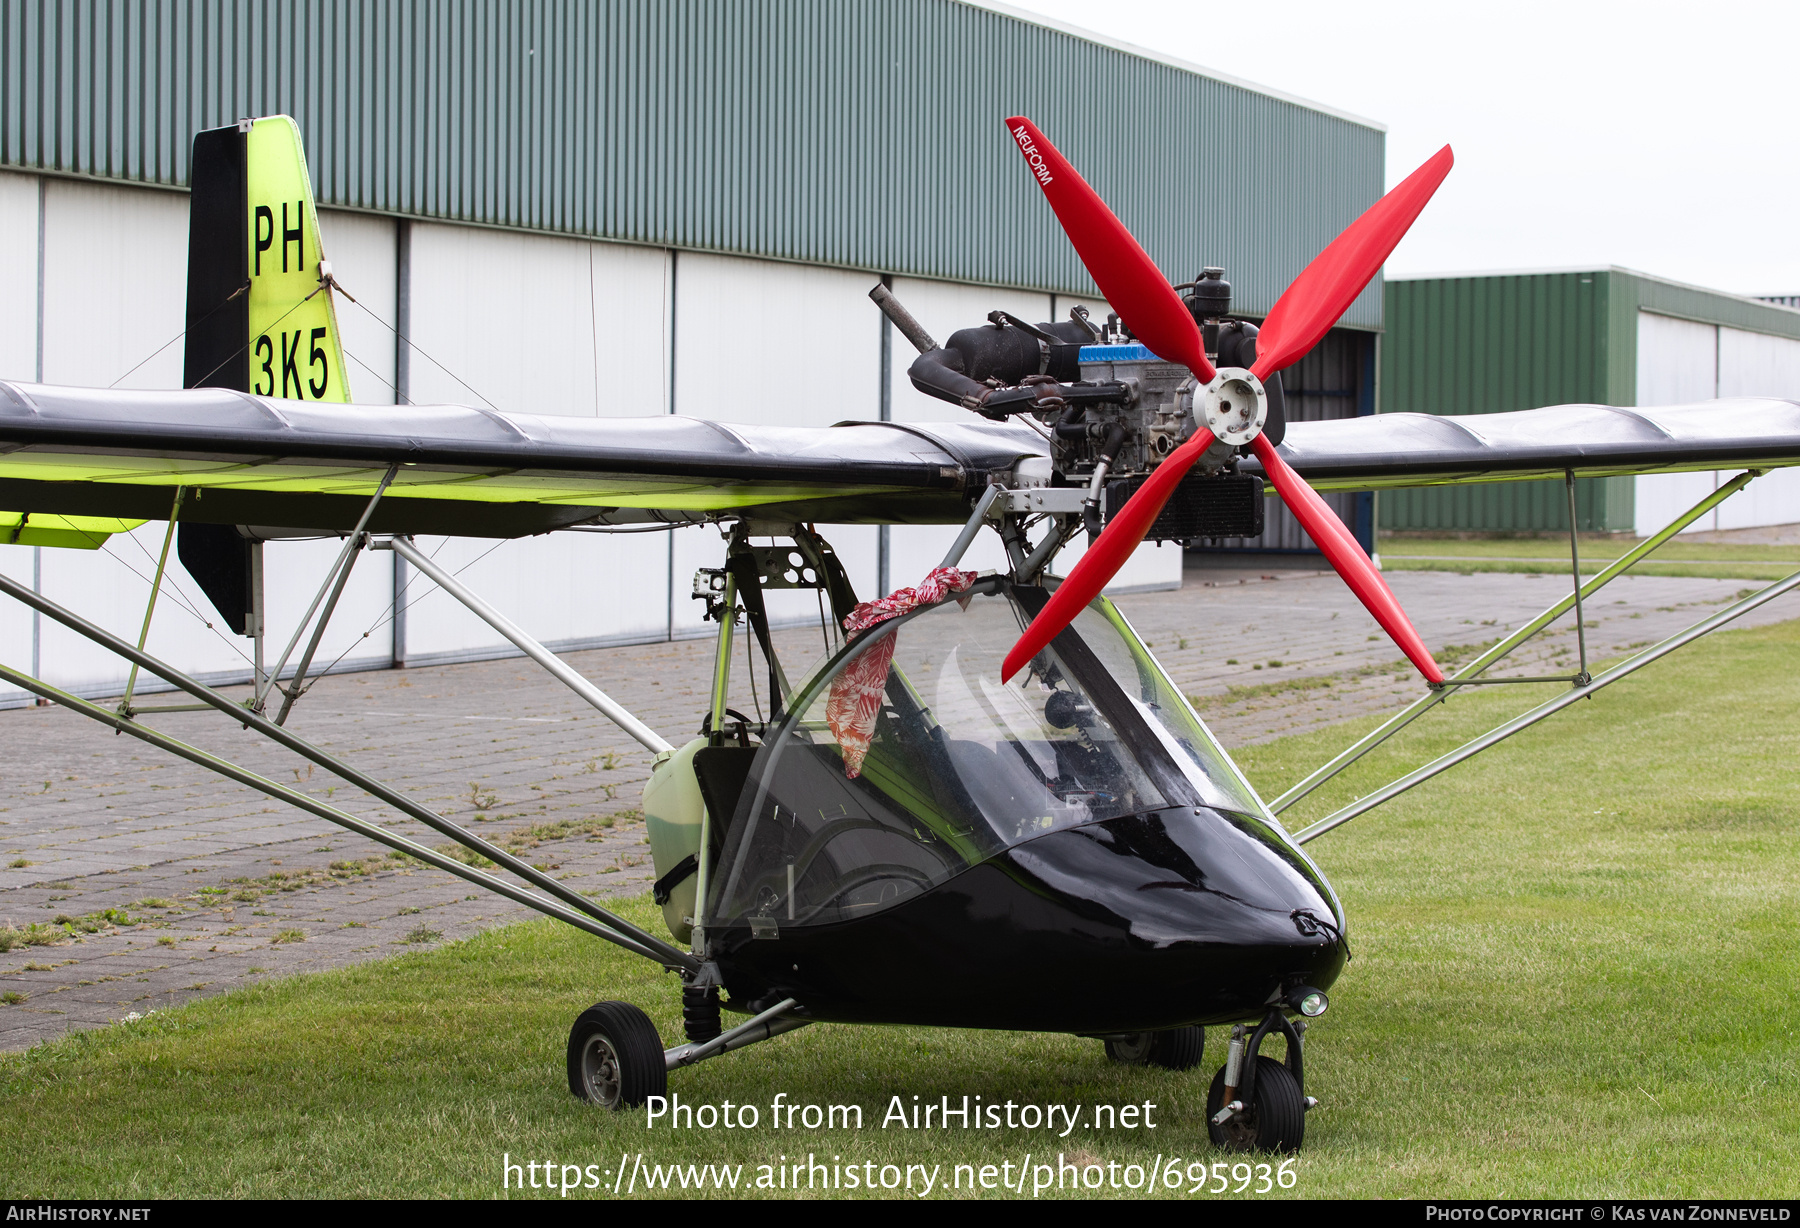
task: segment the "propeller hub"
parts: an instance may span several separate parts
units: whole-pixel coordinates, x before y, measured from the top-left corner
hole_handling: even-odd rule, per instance
[[[1236,447],[1246,446],[1261,433],[1268,413],[1268,397],[1262,381],[1247,368],[1219,368],[1215,377],[1204,389],[1196,417],[1221,443]]]

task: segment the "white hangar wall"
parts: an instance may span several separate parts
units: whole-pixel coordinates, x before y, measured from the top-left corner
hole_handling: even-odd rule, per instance
[[[880,354],[883,319],[866,294],[877,279],[872,274],[715,255],[682,253],[674,258],[674,406],[677,413],[724,422],[823,428],[840,421],[880,417]],[[720,564],[719,533],[710,527],[678,530],[672,543],[675,633],[704,634],[701,605],[690,597],[695,568]],[[876,596],[879,530],[869,526],[835,526],[823,532],[837,551],[859,596]],[[818,618],[817,595],[802,590],[768,594],[770,618],[789,621]],[[895,579],[895,585],[911,584],[916,577]]]
[[[37,370],[38,305],[35,290],[38,277],[38,232],[40,181],[32,176],[0,173],[0,283],[13,289],[0,297],[0,375],[18,378],[35,378]],[[30,669],[34,662],[33,639],[36,622],[31,612],[13,600],[0,600],[0,662],[21,669]],[[21,583],[32,583],[39,552],[31,547],[0,545],[0,573]],[[0,706],[20,703],[20,693],[0,685]]]
[[[358,300],[354,304],[341,298],[336,303],[341,345],[346,355],[350,385],[357,402],[388,405],[395,402],[396,350],[392,327],[398,279],[396,227],[389,219],[328,210],[321,217],[322,238],[335,275]]]
[[[669,253],[659,250],[471,227],[387,222],[390,229],[405,228],[407,253],[407,388],[410,401],[485,404],[508,414],[633,416],[668,412]],[[665,535],[595,536],[561,533],[496,545],[493,540],[421,537],[418,545],[530,632],[560,649],[662,638],[669,624],[669,549]],[[410,579],[403,562],[396,568],[405,597],[404,655],[410,665],[511,653],[489,626],[427,581]]]
[[[1638,313],[1637,405],[1649,407],[1737,396],[1800,397],[1800,341],[1646,312]],[[1785,468],[1771,471],[1691,525],[1688,532],[1800,523],[1800,470]],[[1738,471],[1643,475],[1635,478],[1635,532],[1642,537],[1657,531]]]
[[[913,350],[868,301],[869,273],[323,210],[320,223],[327,260],[358,303],[339,300],[339,321],[356,402],[485,402],[506,413],[626,416],[674,412],[732,422],[821,426],[881,416],[883,331],[890,349],[889,404],[897,422],[955,421],[961,411],[917,393],[904,376]],[[187,242],[187,196],[166,191],[0,172],[0,277],[39,291],[0,298],[0,377],[83,386],[180,387]],[[715,528],[637,535],[559,533],[517,542],[422,537],[422,547],[538,637],[561,649],[708,634],[689,592],[693,571],[723,558]],[[385,552],[361,557],[318,657],[340,669],[426,664],[512,654],[490,628]],[[125,638],[136,640],[167,525],[154,521],[91,552],[0,544],[0,569]],[[250,641],[231,634],[172,554],[148,649],[208,681],[249,680]],[[0,602],[0,659],[83,695],[118,695],[127,667],[77,635],[10,602]],[[939,340],[1001,308],[1033,320],[1064,316],[1075,299],[899,278],[894,290]],[[278,656],[341,545],[335,540],[268,542],[265,549],[268,660]],[[941,559],[954,527],[893,527],[885,546],[889,588],[914,583]],[[863,596],[880,587],[883,532],[871,526],[834,526],[827,533]],[[1179,587],[1181,551],[1144,547],[1119,575],[1111,591]],[[810,593],[772,593],[771,615],[788,622],[817,617]],[[997,541],[985,533],[964,563],[985,569],[1003,564]],[[0,706],[28,702],[21,692],[0,692]],[[396,345],[396,325],[406,329],[412,344]]]
[[[80,386],[180,387],[182,358],[179,341],[185,311],[187,199],[183,194],[0,173],[0,265],[37,293],[10,296],[0,376]],[[136,640],[167,525],[153,522],[91,551],[0,545],[0,569],[125,638]],[[232,635],[173,557],[146,647],[204,679],[249,678],[250,641]],[[0,602],[0,656],[56,685],[85,694],[118,693],[128,668],[110,654],[48,619],[37,618],[11,601]],[[392,597],[391,572],[364,565],[352,576],[320,658],[347,668],[384,666],[392,660],[391,638],[380,620]],[[328,540],[270,543],[266,592],[271,652],[280,651],[339,547]],[[379,260],[369,259],[384,224],[359,217],[344,227],[344,255],[367,265],[376,295],[384,288]],[[367,378],[358,394],[371,401],[392,401],[392,391]],[[346,336],[361,342],[365,332],[346,319]],[[393,262],[389,256],[384,287],[392,300]],[[0,701],[25,702],[15,691]]]

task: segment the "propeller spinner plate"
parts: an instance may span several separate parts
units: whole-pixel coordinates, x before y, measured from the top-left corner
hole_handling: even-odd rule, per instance
[[[1268,397],[1262,381],[1247,368],[1219,368],[1214,379],[1206,386],[1201,400],[1199,417],[1208,430],[1222,443],[1235,447],[1247,445],[1261,433],[1268,413]]]

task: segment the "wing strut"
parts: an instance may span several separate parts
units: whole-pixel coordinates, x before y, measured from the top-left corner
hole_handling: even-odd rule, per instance
[[[377,547],[387,546],[433,580],[442,589],[488,623],[556,678],[655,754],[674,750],[673,746],[492,606],[468,589],[405,538],[397,536]]]
[[[179,687],[232,720],[259,733],[371,794],[376,798],[477,853],[606,927],[632,949],[643,948],[664,967],[698,972],[700,960],[605,909],[503,849],[479,837],[302,738],[77,615],[0,572],[0,592],[61,623],[100,646]],[[30,676],[9,670],[3,676],[42,697],[69,706],[150,742],[165,736],[129,723],[121,717],[56,690]],[[209,756],[194,761],[261,790],[262,778]],[[470,879],[512,899],[516,889],[491,875],[479,874]],[[340,824],[340,813],[299,794],[304,809]],[[185,750],[164,746],[190,759]]]
[[[176,533],[176,525],[187,490],[186,486],[176,486],[168,524],[153,578],[137,647],[141,650],[145,647],[154,611],[166,571],[166,567],[171,545]],[[116,711],[128,720],[135,712],[132,702],[139,667],[134,663],[129,673],[124,693]]]
[[[1297,832],[1292,838],[1302,845],[1510,737],[1617,680],[1710,633],[1767,602],[1800,586],[1800,572],[1796,572],[1652,647],[1593,677],[1587,685],[1576,687],[1473,740]]]
[[[1282,813],[1454,693],[1456,688],[1478,677],[1576,605],[1576,592],[1557,600],[1529,622],[1488,649],[1447,679],[1448,686],[1427,693],[1277,797],[1269,805],[1274,814]],[[1588,598],[1764,472],[1750,469],[1706,495],[1689,510],[1603,569],[1583,585],[1577,572],[1578,595]],[[1507,679],[1494,681],[1574,681],[1567,679]]]
[[[331,617],[346,585],[357,554],[366,542],[365,530],[376,508],[398,471],[399,463],[393,463],[388,469],[318,591],[269,677],[269,686],[283,691],[284,699],[275,720],[276,724],[283,725],[294,704],[304,691],[304,680]],[[325,596],[328,587],[330,596],[298,665],[292,684],[286,688],[280,688],[279,679],[301,635]]]
[[[0,679],[196,764],[466,880],[647,958],[660,959],[657,954],[605,925],[406,838],[212,754],[49,685],[24,672],[0,664]]]

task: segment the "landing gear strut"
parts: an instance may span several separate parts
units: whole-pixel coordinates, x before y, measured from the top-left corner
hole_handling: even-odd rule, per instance
[[[1274,1008],[1246,1041],[1244,1024],[1233,1027],[1227,1061],[1214,1078],[1207,1101],[1208,1133],[1214,1145],[1228,1151],[1299,1151],[1303,1141],[1306,1112],[1316,1103],[1304,1094],[1303,1036],[1306,1020],[1289,1020],[1280,1008]],[[1258,1053],[1263,1039],[1277,1029],[1288,1039],[1286,1064]]]

